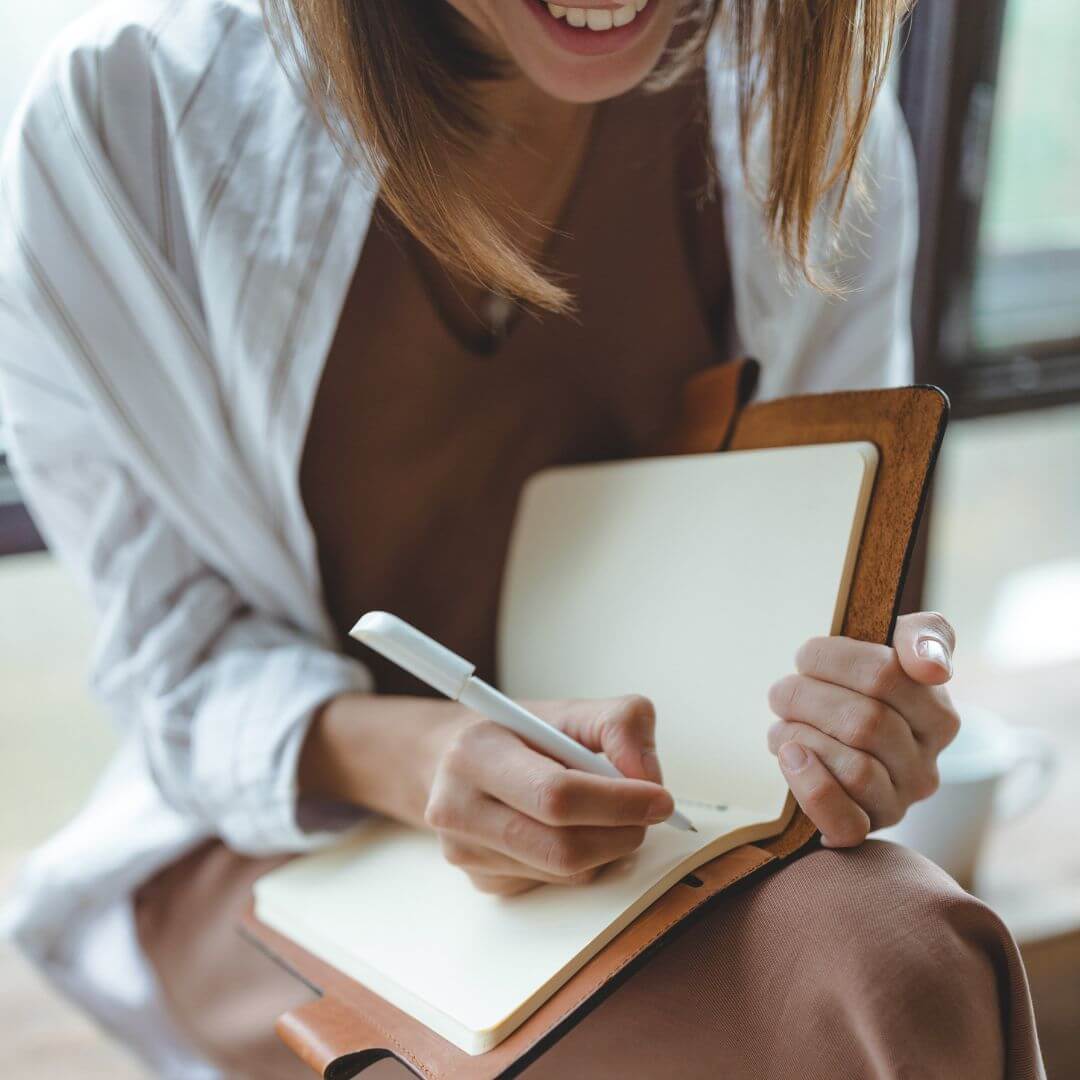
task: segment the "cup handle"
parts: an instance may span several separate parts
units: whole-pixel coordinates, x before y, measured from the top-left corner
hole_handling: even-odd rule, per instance
[[[1000,821],[1016,818],[1033,808],[1045,794],[1049,783],[1058,768],[1054,745],[1044,734],[1035,730],[1014,728],[1009,732],[1015,749],[1015,761],[1009,772],[1004,778],[994,799],[994,818]]]

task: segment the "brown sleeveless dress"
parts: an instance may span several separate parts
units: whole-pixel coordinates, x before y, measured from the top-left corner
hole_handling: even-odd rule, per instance
[[[695,84],[654,96],[635,95],[601,106],[583,168],[547,257],[579,299],[577,318],[520,316],[500,341],[473,341],[436,303],[407,241],[379,211],[369,232],[318,391],[302,460],[301,490],[317,542],[326,603],[342,644],[372,666],[379,692],[427,693],[425,689],[345,637],[356,616],[373,607],[391,609],[441,639],[493,676],[496,601],[514,505],[525,477],[547,465],[640,455],[671,425],[680,388],[690,374],[729,355],[730,310],[719,207],[696,205],[706,171]],[[1012,939],[995,916],[924,859],[887,844],[871,842],[852,852],[815,851],[744,890],[725,893],[707,912],[523,1074],[530,1080],[574,1077],[651,1080],[659,1078],[1038,1075],[1038,1049],[1024,974]],[[275,1018],[311,993],[236,935],[235,924],[249,897],[251,881],[281,860],[252,860],[210,843],[146,883],[135,900],[138,934],[178,1028],[229,1076],[289,1080],[312,1076],[273,1035]],[[363,1075],[402,1080],[410,1071],[386,1059]]]
[[[642,455],[672,425],[682,385],[699,368],[728,358],[729,295],[720,204],[697,205],[707,177],[697,81],[659,95],[636,94],[599,105],[581,171],[548,248],[546,262],[577,298],[575,317],[521,312],[500,341],[466,340],[426,284],[411,238],[404,236],[381,210],[375,215],[314,404],[301,469],[301,491],[318,545],[326,605],[345,647],[374,669],[379,692],[429,693],[420,683],[346,637],[347,631],[366,609],[390,609],[474,662],[483,678],[494,676],[494,625],[500,580],[516,499],[527,476],[549,465]]]

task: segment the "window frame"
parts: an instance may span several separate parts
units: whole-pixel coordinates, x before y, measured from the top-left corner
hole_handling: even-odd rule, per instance
[[[0,506],[0,556],[27,554],[44,550],[45,545],[28,512],[22,503],[9,502]]]
[[[8,464],[6,450],[6,434],[3,423],[0,418],[0,556],[24,554],[43,550],[46,545],[35,526],[16,486]]]
[[[979,349],[974,342],[972,314],[980,221],[989,154],[1007,0],[982,0],[977,6],[966,0],[935,0],[917,4],[906,22],[900,66],[900,96],[914,144],[920,183],[920,247],[917,264],[913,317],[917,380],[941,386],[950,395],[956,417],[978,416],[1080,401],[1080,338],[1038,342],[1000,349]]]

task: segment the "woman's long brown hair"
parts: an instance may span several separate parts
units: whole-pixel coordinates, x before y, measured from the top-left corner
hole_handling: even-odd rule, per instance
[[[446,0],[264,0],[275,39],[293,58],[342,149],[379,175],[382,197],[400,220],[440,261],[500,294],[558,312],[571,306],[571,297],[521,252],[490,209],[498,195],[483,182],[482,148],[491,131],[473,93],[478,83],[501,77],[498,63],[484,52],[468,24]],[[684,0],[684,17],[695,21],[693,31],[653,78],[654,86],[674,78],[699,60],[711,31],[728,34],[738,72],[740,129],[744,162],[763,122],[769,153],[759,196],[775,243],[807,278],[828,289],[831,285],[811,262],[812,226],[825,203],[836,217],[848,197],[873,104],[886,75],[897,23],[910,0]]]

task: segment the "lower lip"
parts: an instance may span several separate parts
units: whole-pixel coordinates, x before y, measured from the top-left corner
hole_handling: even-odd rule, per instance
[[[650,0],[644,9],[638,13],[633,21],[625,26],[603,31],[593,31],[587,28],[570,27],[565,18],[555,19],[540,0],[521,0],[531,10],[553,40],[564,50],[583,56],[599,56],[612,54],[626,48],[640,37],[661,0]]]

